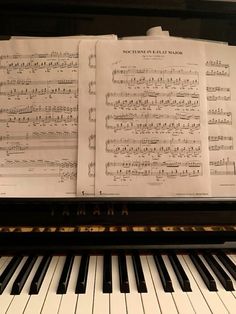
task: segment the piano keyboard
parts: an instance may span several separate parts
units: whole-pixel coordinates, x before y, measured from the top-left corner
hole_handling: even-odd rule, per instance
[[[8,257],[3,255],[0,259],[0,313],[15,314],[23,313],[28,314],[70,314],[74,313],[91,314],[154,314],[158,313],[171,314],[177,313],[184,314],[198,313],[202,314],[209,313],[236,313],[236,281],[236,254],[227,254],[220,252],[198,254],[194,252],[187,254],[177,254],[173,253],[163,254],[156,252],[152,255],[140,255],[136,252],[132,255],[112,255],[108,252],[103,255],[59,256],[40,256]]]

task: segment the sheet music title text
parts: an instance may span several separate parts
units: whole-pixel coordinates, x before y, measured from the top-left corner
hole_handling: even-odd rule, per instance
[[[123,53],[128,54],[160,54],[165,55],[169,54],[174,55],[182,55],[183,53],[183,51],[175,50],[123,50]]]

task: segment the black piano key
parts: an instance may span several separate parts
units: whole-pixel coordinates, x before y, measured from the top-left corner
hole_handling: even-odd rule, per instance
[[[216,275],[219,280],[222,284],[226,291],[234,291],[233,284],[230,278],[221,266],[213,256],[209,253],[204,253],[203,256],[213,271]]]
[[[142,268],[141,261],[139,255],[135,253],[135,254],[132,255],[133,264],[134,268],[135,275],[137,287],[138,292],[141,293],[146,293],[147,291],[146,283],[145,280]]]
[[[235,280],[236,280],[236,266],[232,260],[223,252],[217,252],[216,255],[217,257],[225,267]]]
[[[104,256],[103,263],[103,293],[112,293],[112,270],[111,255],[110,253],[106,253]]]
[[[52,258],[52,256],[44,256],[39,266],[31,283],[30,287],[29,294],[38,294],[40,290],[41,286],[47,271]]]
[[[152,256],[154,256],[155,263],[159,274],[160,276],[161,281],[165,292],[174,292],[174,291],[171,279],[168,272],[163,260],[160,254],[156,253]]]
[[[87,278],[88,275],[89,261],[90,258],[89,255],[85,254],[83,256],[82,254],[80,265],[77,281],[75,292],[76,293],[85,294],[86,290]]]
[[[169,259],[174,270],[180,285],[183,291],[188,292],[192,291],[191,289],[190,282],[182,266],[177,257],[174,253],[169,253],[171,254],[168,254]]]
[[[37,259],[37,256],[29,256],[23,266],[13,284],[11,292],[12,295],[19,295],[30,273]]]
[[[217,291],[217,288],[216,283],[214,279],[202,261],[196,253],[190,253],[189,255],[193,263],[198,271],[200,275],[207,287],[209,291]]]
[[[120,286],[120,292],[123,293],[129,293],[130,291],[128,277],[127,266],[126,262],[126,258],[124,254],[119,254],[121,255],[118,255],[119,274]]]
[[[15,256],[16,257],[13,257],[3,272],[0,277],[0,294],[2,294],[6,286],[14,273],[16,269],[20,263],[22,259],[22,258],[20,255],[19,257]]]
[[[61,275],[58,286],[57,290],[57,294],[65,294],[67,290],[68,285],[71,271],[72,269],[74,258],[75,257],[70,255],[68,256],[67,256],[65,261]]]

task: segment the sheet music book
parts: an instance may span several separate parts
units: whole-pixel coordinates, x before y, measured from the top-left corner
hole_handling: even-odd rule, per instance
[[[74,197],[78,196],[159,197],[173,196],[177,197],[228,196],[234,198],[236,189],[235,151],[234,146],[236,132],[234,123],[235,109],[235,92],[232,88],[236,73],[235,62],[235,47],[214,43],[174,38],[160,28],[153,29],[149,32],[151,36],[116,41],[116,36],[108,35],[103,38],[98,36],[41,39],[23,38],[0,42],[0,71],[1,75],[0,106],[0,197]]]

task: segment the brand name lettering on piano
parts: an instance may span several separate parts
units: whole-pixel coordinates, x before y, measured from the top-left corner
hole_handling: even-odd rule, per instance
[[[52,209],[50,215],[50,216],[54,217],[55,216],[69,217],[74,216],[128,216],[129,214],[127,206],[119,210],[117,210],[111,207],[112,208],[105,209],[105,210],[98,207],[96,207],[91,210],[88,210],[84,208],[80,208],[76,210],[66,209],[64,209],[61,211],[56,210]]]

